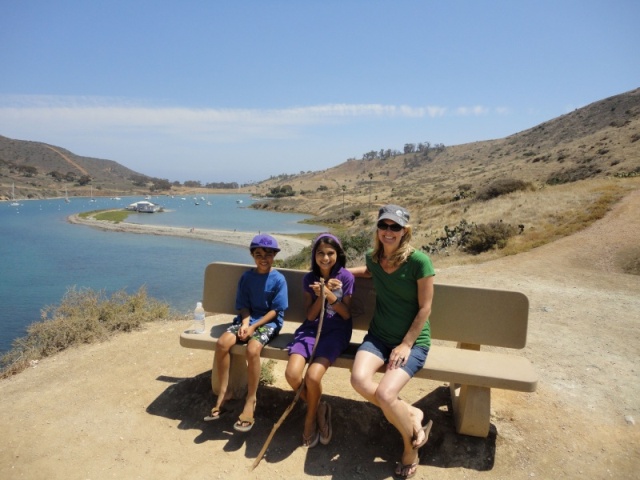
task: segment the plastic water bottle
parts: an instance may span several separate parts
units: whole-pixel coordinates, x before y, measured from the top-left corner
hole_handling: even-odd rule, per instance
[[[202,306],[202,302],[197,302],[196,308],[195,308],[194,312],[193,329],[188,331],[188,333],[203,333],[205,330],[205,312]]]

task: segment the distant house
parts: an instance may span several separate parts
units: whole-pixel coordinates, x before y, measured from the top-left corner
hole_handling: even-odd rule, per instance
[[[161,206],[145,200],[143,201],[135,202],[126,207],[126,210],[139,212],[140,213],[153,213],[162,210]]]

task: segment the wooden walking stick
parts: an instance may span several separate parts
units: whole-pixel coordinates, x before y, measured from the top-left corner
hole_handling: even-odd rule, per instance
[[[320,278],[321,302],[321,309],[319,317],[319,322],[314,345],[301,384],[297,390],[293,400],[283,413],[278,421],[274,425],[261,450],[251,467],[250,471],[254,470],[258,465],[263,457],[271,441],[279,427],[280,427],[297,402],[305,385],[306,374],[308,370],[308,366],[312,363],[321,332],[324,318],[325,302],[324,279]]]

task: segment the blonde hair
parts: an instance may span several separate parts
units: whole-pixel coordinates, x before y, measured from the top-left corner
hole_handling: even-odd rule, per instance
[[[405,231],[403,236],[401,238],[400,243],[396,251],[387,260],[390,266],[398,266],[407,261],[409,257],[416,249],[410,244],[412,237],[412,226],[408,224],[404,226]],[[384,248],[379,238],[377,226],[374,237],[374,245],[372,253],[372,261],[378,264],[384,252]]]

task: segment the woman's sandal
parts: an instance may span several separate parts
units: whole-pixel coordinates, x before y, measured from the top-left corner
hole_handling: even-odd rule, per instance
[[[399,479],[407,479],[411,478],[415,476],[417,472],[418,463],[406,464],[402,464],[402,462],[397,462],[394,471],[394,478]]]
[[[414,450],[417,450],[422,447],[427,443],[429,436],[429,434],[433,424],[433,420],[429,420],[426,425],[423,426],[422,429],[425,435],[424,436],[423,440],[418,444],[414,446]]]
[[[328,445],[332,437],[332,430],[331,413],[332,415],[331,406],[327,402],[322,402],[325,407],[324,426],[320,428],[320,435],[319,439],[320,443],[324,445]],[[320,422],[317,423],[320,425]]]

